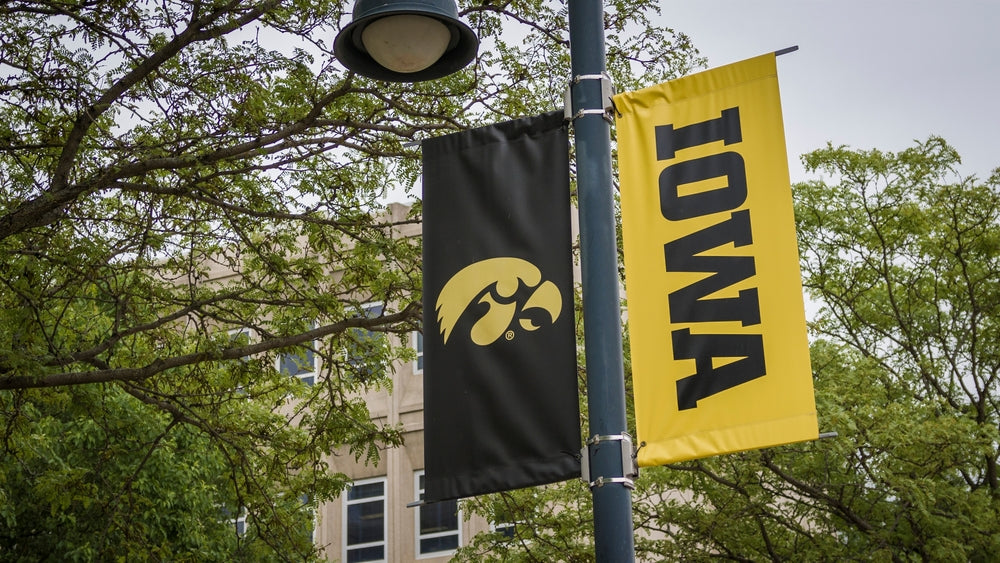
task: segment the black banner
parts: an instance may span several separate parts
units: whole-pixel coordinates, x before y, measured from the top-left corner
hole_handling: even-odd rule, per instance
[[[432,139],[423,143],[423,269],[425,500],[432,502],[555,482],[580,476],[580,436],[573,306],[569,185],[568,136],[561,110]]]

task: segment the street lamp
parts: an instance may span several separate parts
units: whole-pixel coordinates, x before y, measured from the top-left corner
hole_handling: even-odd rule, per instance
[[[395,82],[417,82],[435,79],[454,73],[465,66],[475,57],[479,42],[474,32],[458,18],[457,6],[454,0],[357,0],[353,10],[353,20],[336,37],[334,48],[337,58],[348,68],[368,77]]]
[[[610,81],[606,75],[603,0],[569,0],[568,9],[572,75],[571,94],[576,153],[579,202],[585,348],[591,438],[587,442],[586,453],[594,507],[595,551],[597,562],[634,562],[634,546],[631,496],[632,480],[631,439],[627,433],[618,283],[618,259],[611,170],[610,127],[605,118],[609,103]],[[347,67],[367,76],[384,80],[414,82],[442,77],[464,67],[475,55],[479,42],[471,30],[457,19],[455,0],[356,0],[353,22],[336,37],[335,54]]]

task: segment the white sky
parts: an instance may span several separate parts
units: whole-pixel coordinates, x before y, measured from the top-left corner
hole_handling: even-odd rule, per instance
[[[778,57],[778,73],[792,182],[808,179],[797,157],[830,141],[836,145],[897,151],[913,145],[913,139],[925,139],[932,134],[942,135],[963,157],[962,173],[986,177],[1000,162],[1000,0],[661,0],[662,24],[689,35],[711,68],[798,44],[799,51]]]

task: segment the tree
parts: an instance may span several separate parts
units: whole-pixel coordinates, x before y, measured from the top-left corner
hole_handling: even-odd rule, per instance
[[[388,378],[364,365],[386,365],[410,353],[396,338],[371,338],[369,334],[405,334],[417,324],[420,296],[419,241],[400,231],[419,220],[419,204],[406,219],[386,213],[384,201],[388,189],[408,190],[419,174],[419,153],[412,144],[426,137],[560,106],[568,69],[565,6],[540,0],[466,3],[461,13],[483,41],[478,62],[454,76],[419,85],[374,82],[343,70],[332,55],[332,41],[349,5],[323,0],[67,2],[13,0],[0,6],[0,427],[0,554],[9,559],[75,558],[286,559],[316,555],[304,534],[311,507],[340,493],[347,477],[329,472],[325,460],[331,451],[346,451],[374,462],[380,449],[399,443],[399,431],[371,422],[359,391],[387,384]],[[686,37],[651,24],[652,0],[621,0],[608,7],[610,71],[623,88],[683,72],[698,61]],[[275,368],[279,354],[321,359],[322,372],[311,387]],[[366,314],[371,302],[384,304],[379,315]],[[235,533],[243,514],[247,533]]]
[[[933,137],[899,153],[829,146],[803,156],[807,168],[826,177],[794,186],[796,214],[804,287],[817,310],[811,323],[811,355],[821,431],[837,431],[838,438],[723,456],[643,470],[633,497],[637,555],[644,560],[780,560],[989,561],[1000,549],[1000,482],[996,479],[1000,454],[1000,305],[1000,168],[985,180],[958,175],[959,155],[942,139]],[[512,539],[503,535],[482,536],[463,552],[465,559],[543,561],[552,547],[574,555],[567,560],[588,560],[587,491],[580,483],[566,483],[543,494],[521,491],[470,501],[470,509],[524,523]]]

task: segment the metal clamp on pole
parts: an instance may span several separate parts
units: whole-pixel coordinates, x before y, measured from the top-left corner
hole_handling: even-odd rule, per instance
[[[581,451],[581,480],[586,483],[592,489],[612,483],[620,483],[630,489],[635,489],[634,478],[638,476],[638,469],[635,459],[635,453],[631,436],[626,433],[610,435],[596,435],[587,440],[586,444]],[[622,469],[621,473],[624,477],[613,477],[599,476],[591,481],[590,468],[590,446],[611,441],[617,441],[620,445]]]
[[[613,81],[608,74],[603,72],[600,74],[587,74],[572,76],[564,92],[564,104],[565,120],[572,122],[585,115],[602,115],[607,122],[612,123],[612,119],[610,113],[613,108],[613,104],[612,100],[615,92]],[[572,112],[571,91],[572,86],[586,80],[599,80],[601,85],[601,98],[604,102],[604,109],[580,109],[575,114]]]

